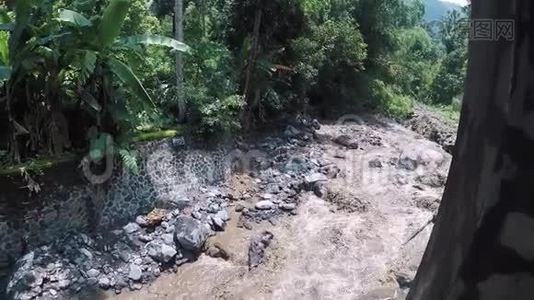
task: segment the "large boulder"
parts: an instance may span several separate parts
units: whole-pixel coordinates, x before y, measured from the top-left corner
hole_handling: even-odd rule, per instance
[[[41,272],[34,267],[35,252],[31,252],[27,254],[17,262],[16,270],[9,280],[6,291],[9,298],[14,299],[31,299],[36,296],[39,292],[35,290],[40,288],[44,279]]]
[[[176,219],[175,225],[175,230],[174,237],[177,244],[185,250],[190,252],[197,253],[201,251],[205,242],[209,235],[209,230],[201,223],[197,220],[191,217],[185,216],[181,216]]]
[[[347,135],[341,135],[333,139],[333,143],[334,141],[335,143],[346,147],[350,149],[357,149],[360,147],[359,146],[358,142],[354,139]]]

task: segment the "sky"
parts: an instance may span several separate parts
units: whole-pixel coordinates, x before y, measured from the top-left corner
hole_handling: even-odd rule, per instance
[[[462,6],[464,6],[468,4],[468,0],[441,0],[439,1],[452,3]]]

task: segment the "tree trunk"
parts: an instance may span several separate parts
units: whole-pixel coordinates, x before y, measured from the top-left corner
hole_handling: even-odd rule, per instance
[[[185,114],[186,108],[184,96],[183,86],[183,56],[181,52],[177,50],[176,55],[176,79],[177,99],[179,112],[178,121],[182,123],[185,119]],[[174,19],[175,39],[181,42],[184,42],[183,21],[183,0],[175,0],[174,4]]]
[[[532,0],[480,0],[472,2],[472,17],[476,25],[482,19],[498,20],[511,19],[515,20],[515,34],[513,41],[499,40],[484,41],[471,39],[469,50],[469,63],[464,102],[458,137],[448,182],[430,241],[408,298],[420,300],[461,299],[532,299],[534,282],[534,99],[533,65],[534,41],[534,6]],[[499,33],[498,28],[493,27],[493,34]]]
[[[260,31],[262,19],[262,12],[263,2],[260,1],[256,9],[255,17],[252,40],[252,44],[247,63],[245,74],[245,80],[243,96],[246,103],[244,125],[245,129],[249,129],[251,127],[254,105],[256,97],[252,98],[251,95],[251,91],[252,79],[257,58],[259,54],[260,40]]]
[[[18,144],[17,136],[15,126],[15,121],[13,117],[12,106],[11,108],[12,102],[12,89],[10,84],[6,84],[6,109],[8,117],[8,133],[10,137],[8,145],[9,145],[9,155],[15,162],[19,163],[21,160]]]

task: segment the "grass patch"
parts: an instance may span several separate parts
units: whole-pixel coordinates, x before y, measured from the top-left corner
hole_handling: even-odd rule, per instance
[[[78,156],[73,154],[66,154],[60,158],[50,158],[36,159],[30,160],[26,162],[14,165],[5,165],[0,167],[0,176],[18,176],[25,172],[31,173],[33,174],[38,173],[42,173],[47,170],[57,166],[61,164],[72,162],[78,158]]]
[[[144,132],[140,132],[133,135],[130,139],[130,141],[135,142],[145,142],[158,140],[162,139],[175,137],[178,135],[183,134],[184,130],[184,128],[174,128],[176,129],[161,130]]]

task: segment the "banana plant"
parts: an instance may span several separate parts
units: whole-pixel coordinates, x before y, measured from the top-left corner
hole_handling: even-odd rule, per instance
[[[50,138],[58,128],[54,117],[61,113],[65,101],[69,102],[78,101],[94,116],[98,126],[103,115],[106,119],[110,115],[114,124],[120,114],[124,120],[128,104],[124,98],[120,96],[123,91],[133,95],[133,99],[140,99],[143,106],[154,105],[152,99],[126,59],[132,55],[143,60],[142,45],[153,45],[166,47],[174,51],[189,52],[188,46],[173,39],[161,36],[142,35],[120,38],[120,32],[130,5],[130,0],[111,0],[101,15],[87,17],[75,11],[64,9],[55,14],[55,19],[47,11],[47,3],[36,0],[18,0],[15,5],[13,21],[7,13],[0,11],[0,81],[4,88],[6,96],[0,99],[7,107],[12,135],[10,142],[15,160],[19,158],[15,131],[25,132],[22,122],[28,112],[10,112],[15,102],[23,102],[27,108],[45,111],[40,113],[42,122],[35,121],[35,130],[28,130],[37,134],[35,145],[47,143],[42,138]],[[32,121],[36,119],[29,116],[28,120]]]
[[[140,45],[151,45],[167,47],[173,51],[188,52],[189,46],[171,38],[155,35],[139,35],[123,38],[119,37],[130,3],[128,0],[112,0],[106,8],[97,22],[91,20],[79,13],[71,10],[62,10],[57,20],[65,26],[64,30],[57,35],[65,48],[65,56],[71,60],[69,65],[77,65],[81,72],[83,81],[87,79],[97,72],[102,76],[106,76],[111,73],[122,82],[127,91],[148,104],[154,105],[150,96],[124,57],[126,52],[134,52],[138,57],[142,58]],[[88,95],[82,92],[81,97],[93,108],[98,112],[101,108],[95,100],[95,95]],[[103,82],[107,81],[112,82],[109,78],[104,78]]]

